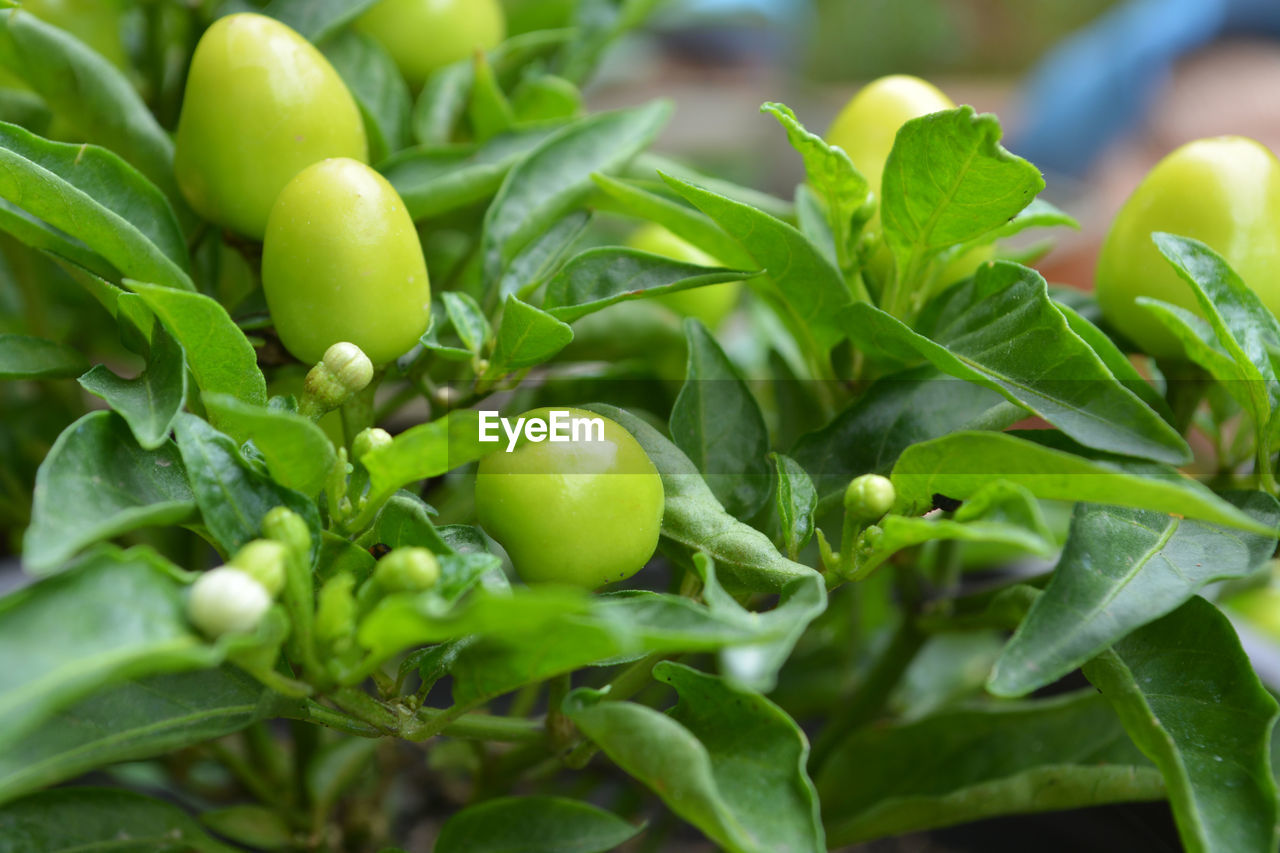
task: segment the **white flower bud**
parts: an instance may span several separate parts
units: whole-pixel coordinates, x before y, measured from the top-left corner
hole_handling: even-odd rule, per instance
[[[255,629],[271,605],[271,596],[263,585],[245,572],[229,566],[223,566],[204,573],[192,584],[188,601],[188,615],[194,625],[212,639],[230,633],[248,633]]]

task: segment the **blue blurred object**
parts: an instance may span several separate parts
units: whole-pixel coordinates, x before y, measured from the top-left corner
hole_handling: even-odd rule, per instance
[[[1033,70],[1020,95],[1020,129],[1010,136],[1008,146],[1047,172],[1082,177],[1103,149],[1141,122],[1179,57],[1225,35],[1258,34],[1280,37],[1280,0],[1131,0],[1102,16],[1088,27],[1067,39]]]

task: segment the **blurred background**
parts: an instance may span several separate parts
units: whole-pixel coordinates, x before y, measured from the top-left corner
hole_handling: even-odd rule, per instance
[[[928,78],[957,102],[998,114],[1005,128],[1005,146],[1040,166],[1049,183],[1045,195],[1083,223],[1081,233],[1060,235],[1057,249],[1038,265],[1050,281],[1090,289],[1097,249],[1116,210],[1156,161],[1184,142],[1216,134],[1244,134],[1280,151],[1280,3],[1275,0],[765,0],[670,0],[650,30],[619,49],[589,94],[595,107],[631,104],[644,97],[666,96],[677,102],[677,115],[661,143],[667,150],[744,182],[786,196],[801,176],[800,164],[773,120],[757,113],[763,100],[784,100],[813,131],[823,133],[838,110],[865,82],[893,72]],[[516,27],[530,26],[569,3],[564,0],[508,0]]]

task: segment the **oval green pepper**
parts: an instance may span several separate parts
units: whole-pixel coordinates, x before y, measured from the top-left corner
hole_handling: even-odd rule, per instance
[[[505,36],[505,17],[499,0],[382,0],[356,20],[355,27],[374,38],[384,46],[411,85],[420,87],[433,70],[471,56],[477,49],[487,51],[497,46]]]
[[[1272,152],[1258,142],[1244,137],[1221,137],[1195,140],[1171,152],[1149,172],[1116,216],[1099,255],[1095,293],[1106,320],[1148,354],[1160,358],[1183,358],[1181,344],[1152,313],[1135,303],[1142,296],[1161,300],[1202,315],[1193,292],[1153,244],[1151,234],[1157,231],[1198,239],[1219,252],[1273,313],[1280,312],[1280,163]]]
[[[318,50],[288,26],[264,15],[241,13],[218,19],[202,36],[192,59],[176,136],[174,166],[178,184],[192,207],[207,219],[255,239],[262,239],[273,203],[286,184],[304,168],[328,157],[344,157],[365,161],[368,155],[364,126],[357,105],[338,74]]]
[[[353,342],[376,366],[391,361],[414,346],[428,326],[430,315],[430,283],[417,232],[404,204],[389,183],[374,170],[356,160],[337,158],[320,162],[300,172],[280,194],[272,210],[263,247],[262,275],[264,292],[277,333],[285,347],[304,363],[319,362],[332,344]]]
[[[592,588],[629,577],[645,565],[657,546],[665,497],[660,476],[638,441],[618,423],[590,412],[574,409],[556,409],[570,418],[599,419],[600,431],[579,431],[578,441],[521,441],[511,453],[500,450],[481,460],[476,477],[475,505],[481,525],[506,548],[517,573],[527,582],[557,582]],[[528,411],[523,418],[551,429],[551,409]]]

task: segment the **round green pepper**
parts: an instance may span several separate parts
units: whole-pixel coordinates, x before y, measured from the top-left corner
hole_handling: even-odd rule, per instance
[[[174,167],[179,186],[192,207],[205,218],[252,238],[262,239],[273,203],[286,184],[305,167],[329,157],[347,157],[364,162],[369,157],[364,127],[357,105],[335,70],[318,50],[285,24],[260,14],[242,13],[218,19],[201,38],[191,63],[176,138]]]
[[[304,363],[319,362],[331,345],[341,342],[354,343],[376,366],[389,362],[413,347],[427,328],[430,316],[430,284],[416,229],[400,197],[381,175],[357,160],[336,157],[305,168],[284,188],[272,209],[263,246],[262,272],[263,288],[276,331],[285,347]]]
[[[710,329],[715,330],[732,311],[737,303],[742,282],[734,281],[694,288],[656,297],[656,301],[683,316],[695,317]],[[716,259],[695,246],[683,240],[661,225],[647,223],[634,231],[626,241],[629,247],[686,263],[712,267],[723,266]]]
[[[381,43],[396,63],[406,80],[415,87],[423,84],[432,71],[470,56],[478,49],[487,51],[497,46],[505,36],[505,17],[499,0],[382,0],[357,19],[355,26]]]
[[[657,546],[665,497],[661,479],[642,447],[620,424],[590,412],[574,409],[556,409],[569,418],[598,419],[602,428],[587,427],[579,431],[576,441],[522,440],[511,453],[499,450],[480,461],[476,479],[475,506],[482,526],[506,548],[517,573],[527,582],[556,582],[592,588],[629,577],[645,565]],[[551,409],[538,409],[521,416],[550,430]],[[573,436],[567,427],[558,434]]]
[[[1273,313],[1280,312],[1280,161],[1262,144],[1244,137],[1229,136],[1195,140],[1171,152],[1149,172],[1118,213],[1100,252],[1096,276],[1096,295],[1106,320],[1148,354],[1160,358],[1183,358],[1182,346],[1154,315],[1134,301],[1141,296],[1159,299],[1201,315],[1194,293],[1152,243],[1151,234],[1157,231],[1198,239],[1219,252]]]

